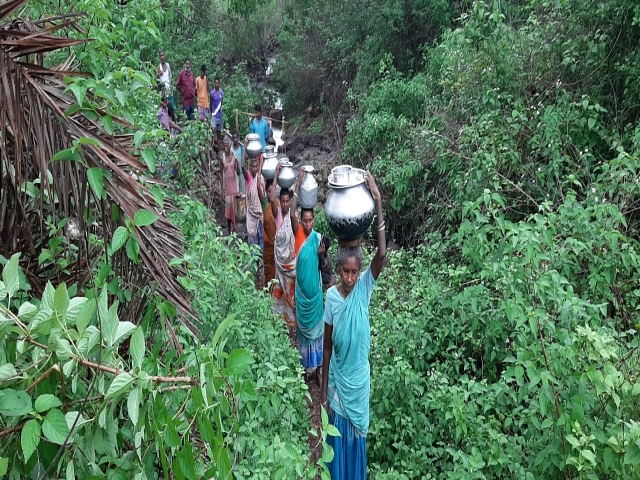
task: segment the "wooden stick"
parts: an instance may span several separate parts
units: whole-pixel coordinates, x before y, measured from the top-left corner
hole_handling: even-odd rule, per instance
[[[237,131],[239,131],[239,114],[238,109],[235,109],[236,130]]]
[[[283,120],[277,120],[263,115],[262,117],[268,120],[281,123],[284,125],[289,123]],[[242,112],[238,112],[238,113],[252,117],[256,117],[255,113]]]

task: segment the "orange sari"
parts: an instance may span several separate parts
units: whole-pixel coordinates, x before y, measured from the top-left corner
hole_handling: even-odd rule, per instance
[[[272,280],[276,278],[276,270],[274,249],[275,247],[275,241],[278,224],[278,219],[274,217],[271,205],[267,204],[264,212],[263,229],[263,234],[264,250],[263,254],[265,285],[266,285]],[[275,200],[278,204],[278,209],[280,208],[279,201]],[[280,224],[282,223],[282,219],[280,219]]]

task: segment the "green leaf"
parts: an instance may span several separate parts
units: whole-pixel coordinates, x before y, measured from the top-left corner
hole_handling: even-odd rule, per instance
[[[140,387],[132,389],[128,396],[127,405],[130,420],[131,420],[134,426],[137,426],[139,418],[139,413],[140,401],[142,396]]]
[[[123,372],[116,376],[109,387],[106,394],[105,399],[106,400],[117,397],[126,391],[133,381],[133,377],[127,372]]]
[[[334,452],[333,448],[329,445],[325,445],[322,450],[322,454],[321,458],[322,462],[326,464],[331,462],[333,460],[334,456]]]
[[[126,100],[125,93],[122,91],[118,89],[116,89],[115,92],[116,97],[122,106],[125,106],[126,104]]]
[[[590,450],[585,449],[581,451],[581,453],[582,457],[588,460],[594,467],[596,464],[596,457],[594,453]]]
[[[531,332],[535,339],[538,335],[538,324],[535,315],[531,314],[529,317],[529,321]]]
[[[125,226],[119,226],[115,231],[112,238],[111,249],[112,253],[117,252],[125,243],[129,237],[129,233]]]
[[[4,285],[9,297],[13,297],[19,288],[19,261],[20,253],[18,252],[11,256],[10,260],[6,263],[3,269],[2,273],[2,277]]]
[[[588,128],[591,129],[595,126],[596,120],[596,118],[592,117],[591,116],[588,120]]]
[[[165,194],[161,188],[157,185],[154,185],[149,188],[150,193],[153,195],[154,199],[158,204],[162,209],[164,205],[164,200]]]
[[[570,434],[566,436],[566,440],[572,445],[572,447],[576,449],[579,448],[580,444],[579,440],[574,436]]]
[[[54,340],[55,342],[55,349],[56,355],[60,361],[65,361],[71,358],[73,354],[73,349],[72,351],[71,345],[69,341],[63,338],[58,338]]]
[[[71,83],[67,88],[73,92],[79,105],[83,105],[86,95],[86,88],[82,86],[77,83]]]
[[[632,465],[634,466],[640,464],[640,449],[636,443],[637,442],[630,442],[627,446],[624,458],[624,464],[628,465]]]
[[[112,118],[110,115],[107,115],[103,116],[101,120],[102,120],[103,126],[107,134],[112,135],[113,135],[114,131],[114,127]]]
[[[217,457],[218,470],[220,477],[218,478],[227,478],[231,470],[231,465],[230,458],[227,448],[221,447],[218,452]]]
[[[164,433],[164,438],[165,442],[169,447],[174,448],[180,446],[181,444],[180,438],[174,425],[172,419],[169,419]]]
[[[141,368],[145,352],[145,342],[144,333],[142,327],[138,326],[131,337],[130,344],[129,352],[132,359],[132,363],[133,367]]]
[[[61,316],[65,316],[69,303],[69,298],[67,289],[65,283],[61,283],[55,292],[54,297],[54,311]]]
[[[4,475],[8,472],[8,461],[9,461],[8,457],[0,457],[0,477]]]
[[[31,412],[32,408],[31,398],[29,396],[25,391],[18,391],[11,389],[5,389],[0,391],[0,414],[7,416],[22,416]]]
[[[137,227],[141,227],[150,225],[154,223],[159,217],[150,211],[145,209],[141,209],[136,212],[134,216],[134,223]]]
[[[40,441],[41,429],[37,419],[32,419],[26,422],[21,432],[21,445],[25,463],[27,463],[31,456],[35,451]]]
[[[65,419],[67,423],[69,430],[73,427],[77,429],[87,422],[88,424],[91,420],[86,419],[80,415],[80,412],[74,411],[70,411],[65,414]],[[73,426],[75,422],[75,427]],[[76,421],[77,418],[77,423]]]
[[[543,429],[547,429],[552,426],[555,422],[556,421],[552,418],[548,417],[542,423],[540,428]]]
[[[74,466],[73,459],[70,459],[66,469],[66,480],[74,480],[76,479]]]
[[[107,344],[111,346],[115,343],[116,333],[119,321],[117,313],[117,303],[114,303],[107,311],[106,315],[102,319],[102,329],[103,337],[107,343]]]
[[[221,322],[216,331],[214,335],[212,340],[211,347],[215,349],[219,340],[223,334],[235,320],[236,314],[231,314]]]
[[[154,173],[156,169],[156,159],[155,150],[151,148],[145,148],[142,152],[142,157],[144,161],[148,167],[150,172]]]
[[[75,297],[70,299],[66,315],[67,324],[75,325],[79,333],[82,334],[91,319],[96,308],[95,301],[90,301],[85,297]]]
[[[632,395],[635,395],[633,396],[640,394],[640,381],[639,383],[635,383],[632,390]]]
[[[74,104],[65,110],[65,112],[64,112],[66,116],[71,116],[81,110],[82,108],[80,105],[76,104]]]
[[[10,363],[8,363],[1,366],[0,367],[0,383],[12,377],[17,376],[17,372],[14,365]]]
[[[24,302],[19,308],[18,316],[23,320],[27,320],[31,318],[38,312],[38,308],[30,302]]]
[[[58,152],[50,159],[50,162],[65,161],[74,161],[78,162],[83,163],[79,153],[77,147],[70,147],[72,148],[65,149]]]
[[[130,237],[126,244],[126,251],[128,258],[132,260],[134,263],[139,264],[139,254],[140,248],[138,242],[134,237]]]
[[[55,395],[49,394],[42,394],[36,399],[35,404],[35,409],[37,412],[42,413],[55,407],[62,405],[62,403]]]
[[[336,437],[340,437],[341,435],[338,429],[333,425],[330,424],[325,427],[325,431],[326,431],[328,435]]]
[[[145,132],[141,130],[139,130],[135,132],[134,137],[134,144],[136,148],[139,148],[144,138],[145,134]]]
[[[230,353],[227,362],[225,372],[227,376],[236,375],[242,373],[247,367],[253,363],[253,359],[251,355],[245,350],[240,349],[236,349]]]
[[[64,414],[59,409],[55,408],[50,410],[44,420],[42,427],[42,431],[45,437],[50,441],[57,444],[62,445],[69,433],[69,429]]]
[[[41,301],[41,309],[48,308],[53,310],[55,290],[51,282],[47,282],[47,284],[43,293]]]
[[[116,327],[116,330],[114,336],[113,341],[110,345],[114,345],[120,342],[126,338],[134,331],[136,327],[133,323],[128,321],[124,322],[125,321],[119,321]]]
[[[98,140],[88,137],[80,137],[77,142],[81,145],[88,145],[101,146],[101,144]]]
[[[95,195],[99,199],[106,198],[102,171],[99,167],[95,167],[87,169],[87,177],[90,185]]]

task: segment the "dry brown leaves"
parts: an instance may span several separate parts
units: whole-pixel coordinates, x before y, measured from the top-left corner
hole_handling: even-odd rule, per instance
[[[33,21],[22,19],[9,22],[6,17],[18,10],[28,0],[11,0],[0,4],[0,43],[0,254],[7,257],[16,252],[23,252],[23,268],[36,294],[41,293],[48,280],[55,284],[65,281],[85,285],[103,250],[89,243],[89,233],[102,237],[106,245],[111,242],[113,231],[124,222],[112,220],[112,208],[114,204],[131,220],[139,209],[148,209],[159,217],[152,225],[136,229],[135,234],[140,246],[140,265],[134,265],[122,248],[113,258],[113,269],[137,299],[122,314],[134,322],[141,317],[146,299],[156,291],[174,304],[180,313],[181,322],[196,336],[199,332],[193,322],[196,318],[187,293],[176,279],[185,272],[168,264],[173,257],[182,257],[183,247],[180,231],[165,217],[166,204],[161,208],[147,189],[132,174],[143,175],[148,168],[133,153],[133,135],[109,136],[99,123],[89,119],[80,111],[66,116],[65,111],[77,102],[75,97],[65,92],[64,77],[83,73],[72,71],[73,58],[53,68],[43,67],[43,53],[75,45],[82,42],[57,35],[67,27],[80,29],[76,22],[80,16],[70,15]],[[48,215],[54,223],[66,218],[76,219],[83,235],[73,243],[78,247],[77,260],[65,269],[40,268],[37,257],[48,244],[49,236],[45,220]],[[80,146],[81,162],[71,161],[49,162],[59,150],[70,148],[81,137],[99,141],[99,146],[88,144]],[[96,198],[88,183],[87,168],[99,167],[103,172],[107,200]],[[38,195],[29,195],[23,186],[33,181]],[[87,222],[87,206],[97,213],[95,221]],[[135,129],[122,120],[113,118],[115,123]]]

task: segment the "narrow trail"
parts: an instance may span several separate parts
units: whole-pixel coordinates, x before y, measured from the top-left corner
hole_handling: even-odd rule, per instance
[[[304,380],[308,388],[311,400],[305,400],[310,420],[310,430],[308,434],[308,445],[310,453],[310,465],[314,468],[322,453],[322,443],[321,430],[322,424],[321,405],[321,388],[317,385],[315,377],[307,378],[305,376]],[[220,187],[219,170],[214,161],[210,171],[206,173],[201,171],[197,178],[198,185],[205,187],[206,196],[198,199],[208,205],[217,223],[221,226],[222,234],[226,237],[229,233],[226,227],[226,221],[224,213],[224,204]],[[318,159],[320,169],[327,170],[334,164],[334,156],[332,154]],[[246,226],[245,222],[237,222],[237,234],[243,241],[247,241]],[[298,347],[297,335],[289,331],[289,340],[292,347],[297,351]],[[299,160],[308,159],[306,140],[304,140]],[[257,279],[256,288],[261,289],[263,280]],[[315,479],[320,480],[319,473]],[[316,436],[310,431],[315,430]],[[311,152],[316,155],[316,149]],[[294,137],[294,143],[298,139]],[[326,172],[322,174],[326,178]]]
[[[310,431],[308,437],[308,443],[310,451],[310,460],[312,465],[315,465],[322,453],[322,441],[320,433],[322,425],[321,414],[321,388],[316,384],[315,376],[311,378],[305,378],[305,383],[307,384],[311,398],[311,402],[307,401],[307,407],[310,419]],[[289,339],[293,348],[298,349],[298,344],[297,335],[290,330],[289,333]],[[311,432],[313,428],[319,436],[314,436]],[[318,474],[315,479],[321,479]]]

